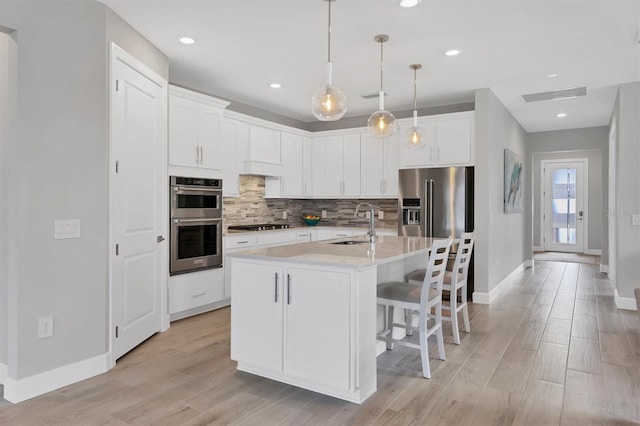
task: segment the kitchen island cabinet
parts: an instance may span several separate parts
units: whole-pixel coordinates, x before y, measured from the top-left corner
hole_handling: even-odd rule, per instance
[[[334,244],[342,240],[322,241],[239,251],[227,254],[227,265],[230,269],[233,308],[231,314],[231,358],[238,362],[237,369],[360,404],[376,391],[376,333],[380,319],[376,301],[376,285],[383,281],[402,279],[406,273],[424,265],[433,238],[381,236],[374,245],[362,237],[347,237],[360,243],[351,245]]]

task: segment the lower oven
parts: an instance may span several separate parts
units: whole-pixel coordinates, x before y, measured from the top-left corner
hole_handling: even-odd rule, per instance
[[[222,219],[209,218],[193,219],[171,219],[170,244],[171,248],[170,261],[170,275],[174,275],[189,272],[206,269],[222,267]]]

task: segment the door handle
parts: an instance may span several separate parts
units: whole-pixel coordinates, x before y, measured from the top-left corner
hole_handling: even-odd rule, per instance
[[[165,239],[162,235],[158,235],[160,236],[157,236],[157,243],[160,243],[164,241]]]
[[[291,279],[290,274],[287,274],[287,304],[291,304],[291,287],[290,289]]]
[[[274,288],[275,290],[275,298],[274,302],[277,303],[278,301],[278,274],[276,271],[275,276]]]

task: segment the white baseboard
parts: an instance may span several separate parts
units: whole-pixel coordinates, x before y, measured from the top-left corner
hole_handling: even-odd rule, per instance
[[[516,274],[522,272],[529,267],[533,266],[533,260],[527,260],[517,267],[506,277],[503,280],[487,293],[483,292],[474,291],[473,296],[473,303],[484,304],[490,304],[497,299],[504,290],[511,277]]]
[[[540,252],[544,251],[544,248],[541,246],[533,246],[532,248],[533,252]]]
[[[637,311],[636,301],[634,297],[620,297],[618,293],[617,289],[614,289],[614,297],[615,303],[617,308],[626,310]]]
[[[108,361],[108,353],[94,357],[18,380],[11,378],[7,378],[4,385],[4,399],[13,403],[18,403],[60,388],[106,372],[109,368]]]
[[[530,260],[525,260],[524,264],[525,268],[533,268],[534,266],[534,259],[528,259]]]
[[[3,385],[4,385],[6,380],[8,376],[8,365],[3,363],[0,363],[0,384]]]
[[[591,255],[601,256],[602,254],[602,253],[601,249],[586,249],[585,251],[584,249],[584,254]]]
[[[602,273],[607,273],[608,275],[609,270],[608,265],[602,264],[600,264],[599,272],[600,271]]]

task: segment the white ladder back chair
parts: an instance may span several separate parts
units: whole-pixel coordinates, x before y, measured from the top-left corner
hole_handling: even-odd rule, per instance
[[[450,271],[445,272],[443,289],[450,292],[450,301],[449,305],[443,305],[443,309],[450,310],[450,317],[444,317],[444,320],[452,322],[453,339],[455,344],[460,344],[460,339],[458,319],[458,314],[461,310],[463,314],[464,328],[465,332],[470,332],[470,326],[467,299],[467,285],[469,268],[475,239],[475,232],[467,232],[462,234],[453,266]],[[426,270],[423,269],[412,272],[407,276],[407,280],[414,285],[420,285]],[[461,294],[461,302],[458,304],[457,297],[459,289]]]
[[[388,282],[380,284],[377,289],[377,302],[386,308],[385,329],[377,335],[378,340],[386,341],[388,351],[394,343],[420,350],[424,377],[431,378],[428,348],[428,337],[436,333],[439,358],[445,360],[444,341],[442,331],[442,294],[444,277],[451,243],[452,239],[434,240],[428,258],[426,272],[420,285],[413,285],[406,282]],[[394,326],[405,328],[410,336],[410,331],[419,331],[419,345],[392,337]],[[393,323],[394,308],[404,309],[412,314],[405,316],[406,324],[397,324]],[[419,316],[418,327],[413,327],[411,321],[416,310]],[[428,321],[433,320],[433,325],[429,328]],[[433,308],[434,314],[430,314]]]

